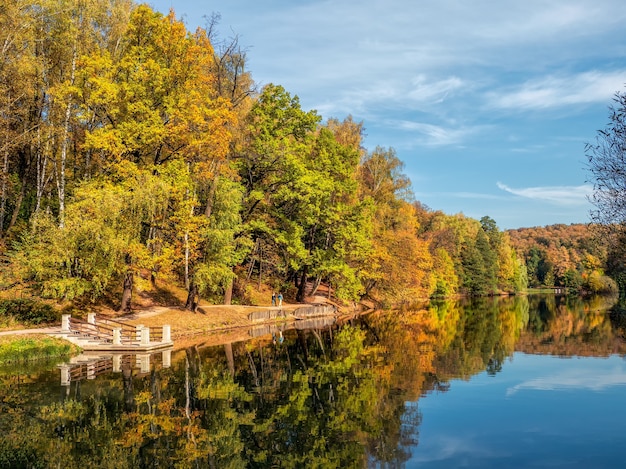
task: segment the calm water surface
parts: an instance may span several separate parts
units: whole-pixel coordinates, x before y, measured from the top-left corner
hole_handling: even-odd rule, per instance
[[[255,329],[246,342],[208,336],[178,352],[141,356],[104,357],[0,369],[0,467],[213,468],[278,467],[500,467],[623,468],[626,443],[626,315],[614,301],[598,298],[586,301],[550,296],[436,304],[419,311],[372,314],[341,323],[298,323],[298,329]]]
[[[626,441],[626,405],[626,364],[622,357],[594,358],[588,357],[566,358],[516,353],[497,375],[479,374],[466,381],[452,380],[449,393],[430,395],[417,403],[422,415],[420,443],[407,463],[406,467],[526,467],[599,468],[624,467],[623,453]]]

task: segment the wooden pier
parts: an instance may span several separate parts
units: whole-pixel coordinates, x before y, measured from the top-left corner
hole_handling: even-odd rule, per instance
[[[248,315],[248,319],[253,322],[262,322],[274,319],[292,319],[301,320],[301,319],[324,316],[333,316],[337,314],[337,309],[335,305],[329,304],[313,304],[305,306],[299,307],[294,310],[289,310],[278,307],[272,307],[271,309],[255,311]]]
[[[337,314],[337,307],[332,304],[313,304],[297,308],[293,313],[294,317],[300,320],[313,318],[317,317],[328,316],[332,316]]]
[[[165,325],[161,328],[151,327],[146,327],[142,325],[133,325],[91,313],[88,316],[87,321],[71,317],[71,315],[63,315],[61,329],[58,333],[50,334],[69,341],[79,346],[85,351],[130,352],[149,352],[167,348],[174,346],[171,337],[171,329],[169,325]]]

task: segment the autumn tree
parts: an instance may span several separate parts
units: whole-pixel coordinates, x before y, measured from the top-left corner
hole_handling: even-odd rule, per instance
[[[565,225],[557,224],[543,227],[521,228],[506,232],[513,250],[519,258],[525,261],[529,285],[535,287],[544,286],[563,286],[575,291],[579,291],[583,289],[584,278],[598,274],[602,276],[607,272],[613,273],[609,261],[607,239],[598,235],[597,226],[580,224]]]
[[[86,134],[86,148],[102,160],[98,163],[104,168],[112,162],[124,160],[159,173],[164,165],[178,160],[189,168],[187,187],[177,205],[188,212],[184,215],[172,213],[171,221],[180,222],[179,226],[172,228],[181,232],[185,242],[173,244],[180,247],[179,256],[186,260],[183,273],[190,297],[197,296],[198,283],[193,278],[200,275],[201,266],[192,262],[207,257],[205,252],[189,253],[191,246],[200,249],[208,245],[200,240],[206,237],[215,194],[219,172],[219,162],[224,160],[229,151],[230,141],[229,127],[234,117],[230,102],[218,92],[215,71],[215,52],[205,30],[199,29],[192,35],[187,32],[182,22],[176,20],[172,11],[166,18],[143,4],[134,10],[118,51],[103,50],[85,59],[81,77],[85,89],[83,109],[86,116],[100,123]],[[159,236],[165,235],[163,224],[149,231],[151,237],[145,240],[147,244],[159,243]],[[197,219],[203,213],[206,220]],[[189,236],[196,238],[190,243]]]
[[[363,278],[367,294],[387,302],[410,302],[429,296],[432,290],[432,279],[429,274],[432,263],[432,258],[425,240],[418,238],[419,225],[415,208],[412,204],[413,195],[410,186],[410,181],[403,172],[403,164],[397,157],[394,150],[378,147],[363,157],[359,168],[360,196],[365,200],[371,200],[374,212],[372,219],[372,252],[364,269]]]
[[[20,211],[26,184],[30,159],[28,155],[30,140],[34,137],[37,126],[37,114],[34,110],[33,98],[36,94],[37,80],[37,61],[35,51],[35,31],[32,25],[35,19],[35,12],[30,9],[28,1],[10,0],[0,10],[0,159],[1,163],[0,196],[0,235],[4,237],[7,230],[15,224]]]

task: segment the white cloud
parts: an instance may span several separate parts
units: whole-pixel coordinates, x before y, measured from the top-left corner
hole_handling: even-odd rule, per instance
[[[591,194],[593,189],[591,185],[569,186],[552,186],[544,187],[512,188],[498,181],[497,186],[502,190],[517,196],[539,201],[544,201],[562,205],[579,205],[587,204],[587,196]]]
[[[505,109],[538,110],[573,105],[596,103],[608,103],[616,91],[623,90],[626,80],[626,70],[619,70],[610,72],[590,71],[571,76],[550,76],[533,79],[514,89],[503,89],[487,94],[488,103],[491,107]]]
[[[274,2],[269,8],[252,7],[254,14],[242,14],[249,2],[240,0],[224,8],[223,23],[237,32],[243,31],[242,43],[252,45],[249,57],[253,77],[263,83],[279,83],[299,96],[306,107],[312,107],[330,115],[352,114],[370,120],[383,111],[392,112],[396,109],[428,110],[439,115],[458,113],[461,105],[476,117],[477,84],[500,87],[486,97],[490,107],[505,109],[540,109],[571,103],[606,101],[617,90],[615,77],[604,77],[609,83],[599,82],[593,72],[583,74],[573,83],[566,77],[555,76],[528,82],[517,89],[507,89],[498,84],[500,71],[528,74],[560,69],[563,63],[582,54],[591,57],[608,53],[605,47],[595,47],[586,38],[611,37],[611,31],[626,22],[626,13],[618,0],[564,0],[547,3],[541,0],[496,4],[487,0],[478,0],[470,4],[449,0],[426,4],[409,0],[395,0]]]
[[[408,92],[407,97],[411,100],[416,102],[437,103],[442,103],[447,97],[463,87],[467,86],[461,78],[454,76],[440,80],[429,80],[426,75],[420,74],[413,78],[412,83],[411,91]]]
[[[313,107],[319,111],[333,115],[337,113],[345,113],[358,114],[369,119],[378,119],[377,113],[393,110],[415,112],[441,112],[442,103],[454,97],[455,93],[462,89],[466,91],[470,88],[470,84],[455,76],[450,76],[442,78],[430,77],[423,74],[419,74],[409,79],[394,77],[387,77],[379,79],[373,79],[367,83],[351,82],[347,81],[345,87],[339,92],[337,97],[330,102],[326,95],[322,101]]]
[[[415,196],[419,199],[421,197],[426,197],[460,199],[490,200],[501,200],[503,197],[496,195],[492,194],[473,192],[461,191],[459,192],[415,192]]]
[[[465,140],[470,136],[481,132],[485,126],[466,127],[462,126],[458,127],[446,127],[423,122],[419,122],[404,120],[390,120],[386,122],[387,127],[399,129],[408,132],[413,132],[420,135],[413,140],[414,143],[427,146],[439,146],[462,145]]]

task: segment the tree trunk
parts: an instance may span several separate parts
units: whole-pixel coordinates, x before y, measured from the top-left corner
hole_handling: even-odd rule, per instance
[[[246,279],[246,282],[250,281],[256,261],[255,256],[256,253],[259,248],[260,240],[260,238],[256,238],[255,244],[252,251],[250,255],[250,259],[251,259],[250,265]]]
[[[220,165],[219,163],[215,163],[215,176],[211,182],[207,196],[207,201],[205,209],[205,214],[206,218],[210,218],[211,216],[214,203],[215,199],[215,196],[217,189]]]
[[[300,276],[299,276],[297,271],[295,271],[291,274],[290,275],[292,280],[293,280],[294,285],[298,290],[300,283]]]
[[[17,221],[25,193],[26,179],[26,174],[23,178],[20,191],[17,198],[12,216],[9,224],[5,232],[10,231]]]
[[[197,285],[192,280],[188,290],[188,294],[185,306],[186,309],[193,312],[197,312],[198,302],[198,296],[199,294]]]
[[[259,260],[259,273],[258,284],[258,288],[259,292],[261,290],[262,282],[262,276],[263,272],[262,263],[262,248],[260,244],[259,246],[259,250],[258,254]]]
[[[38,144],[36,163],[36,167],[37,173],[36,178],[37,182],[36,189],[36,200],[35,213],[39,212],[41,205],[41,203],[48,180],[47,167],[48,163],[49,139],[46,139],[46,143],[45,148],[42,149],[41,140],[41,133],[39,128],[37,132]]]
[[[306,292],[307,276],[308,268],[306,265],[303,269],[298,287],[298,291],[296,297],[296,301],[300,303],[302,303],[304,300]]]
[[[316,281],[315,279],[314,287],[311,293],[311,296],[315,296],[315,295],[317,292],[321,283],[321,276],[317,276]]]
[[[224,299],[224,305],[231,305],[232,299],[233,290],[234,280],[231,279],[225,290]]]
[[[189,232],[185,232],[184,238],[185,244],[185,254],[184,275],[185,286],[188,292],[190,288],[189,265],[190,252],[189,243]]]
[[[69,138],[69,128],[72,104],[72,97],[69,96],[65,112],[61,145],[60,168],[56,171],[57,177],[57,189],[59,201],[59,227],[64,229],[65,213],[65,205],[66,167]],[[76,40],[74,44],[71,68],[70,84],[74,85],[76,68],[77,54],[78,54]]]
[[[131,305],[133,282],[134,278],[132,272],[127,272],[124,280],[122,297],[121,304],[119,310],[121,312],[125,312],[127,313],[131,311]]]
[[[2,173],[1,193],[0,198],[0,237],[3,237],[4,233],[4,222],[6,210],[7,190],[8,177],[9,163],[9,152],[7,148],[4,153],[4,157]]]

